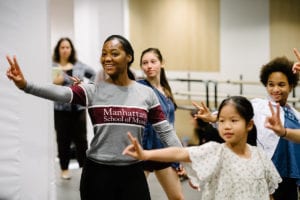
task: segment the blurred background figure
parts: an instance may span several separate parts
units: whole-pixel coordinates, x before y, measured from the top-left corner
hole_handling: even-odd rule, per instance
[[[86,151],[88,147],[87,137],[86,116],[86,111],[84,107],[67,103],[63,103],[55,102],[54,107],[54,119],[56,134],[58,154],[61,171],[61,179],[70,179],[71,177],[68,169],[70,160],[75,151],[75,154],[80,168],[83,166],[86,158]],[[69,38],[65,37],[60,39],[56,44],[53,55],[53,72],[52,70],[53,83],[58,85],[69,86],[73,85],[73,81],[72,77],[74,77],[78,80],[83,81],[94,81],[96,73],[92,68],[77,60],[76,51],[72,42]],[[75,147],[75,150],[71,147],[71,146]]]
[[[201,118],[195,118],[195,113],[196,115],[198,111],[199,110],[195,109],[190,112],[192,119],[192,123],[194,126],[194,133],[196,136],[199,142],[197,143],[200,145],[210,141],[214,141],[219,143],[223,143],[224,141],[220,136],[218,131],[211,123],[203,121]]]

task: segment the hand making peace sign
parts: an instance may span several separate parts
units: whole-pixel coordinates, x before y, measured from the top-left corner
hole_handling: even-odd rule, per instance
[[[199,118],[206,122],[216,122],[217,118],[216,119],[216,115],[213,115],[207,106],[202,102],[199,103],[202,105],[198,105],[196,102],[192,102],[192,103],[198,110],[198,112],[192,117],[197,118]]]
[[[15,55],[12,60],[9,56],[6,56],[6,58],[10,66],[7,70],[6,74],[9,79],[14,81],[15,85],[20,89],[24,89],[25,88],[27,83],[19,66]]]
[[[271,116],[267,117],[266,116],[265,127],[270,129],[274,131],[278,136],[284,137],[286,134],[286,130],[282,123],[280,119],[280,105],[278,104],[276,104],[276,110],[275,112],[273,106],[271,102],[269,102],[269,107],[271,112]]]
[[[297,62],[295,62],[292,69],[294,74],[295,73],[296,73],[300,71],[300,52],[295,48],[294,47],[293,51],[297,59]]]

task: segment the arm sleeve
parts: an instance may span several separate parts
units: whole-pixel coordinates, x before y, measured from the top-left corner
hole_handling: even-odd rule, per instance
[[[152,124],[153,128],[158,135],[165,146],[177,146],[181,147],[182,145],[177,135],[175,130],[171,124],[167,121],[160,105],[157,97],[153,91],[152,88],[150,94],[151,98],[151,101],[153,106],[150,108],[148,115],[148,121]]]
[[[165,146],[177,146],[182,147],[182,145],[174,129],[169,123],[167,120],[165,120],[163,121],[153,125],[154,130],[157,132],[162,142],[163,142]]]
[[[282,180],[273,163],[261,149],[258,149],[258,152],[262,160],[265,170],[265,176],[267,184],[268,184],[269,194],[273,194],[278,187],[278,185]]]
[[[84,65],[85,69],[85,73],[84,76],[89,79],[90,83],[91,82],[95,81],[96,73],[93,68],[87,65]]]
[[[220,172],[222,155],[223,147],[222,149],[222,144],[219,144],[215,142],[209,142],[199,146],[189,147],[188,146],[189,155],[191,162],[189,163],[183,163],[183,165],[191,182],[194,186],[203,187],[204,183],[208,182],[212,179],[214,175]]]
[[[24,90],[25,92],[33,95],[39,97],[50,100],[60,102],[66,103],[70,103],[72,101],[73,95],[71,88],[64,86],[54,85],[56,84],[41,85],[35,84],[31,82],[27,82],[27,84]]]

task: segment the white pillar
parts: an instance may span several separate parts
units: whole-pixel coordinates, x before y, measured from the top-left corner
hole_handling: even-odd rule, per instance
[[[0,199],[11,200],[42,200],[55,199],[54,170],[54,145],[53,122],[53,103],[49,101],[26,94],[15,87],[13,83],[6,78],[5,73],[8,65],[5,59],[5,55],[17,55],[19,63],[27,80],[43,83],[50,82],[51,72],[51,61],[49,25],[48,6],[48,0],[29,0],[25,1],[11,0],[9,1],[0,1],[0,67],[0,149]]]

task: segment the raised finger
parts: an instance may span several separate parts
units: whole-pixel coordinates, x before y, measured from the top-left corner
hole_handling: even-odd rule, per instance
[[[16,56],[13,56],[13,60],[15,65],[15,70],[16,68],[19,72],[20,70],[19,66]]]
[[[73,78],[77,81],[82,81],[76,76],[71,77]]]
[[[69,76],[70,79],[74,82],[78,82],[79,84],[80,80],[79,78],[78,80],[78,78],[74,76],[73,78],[73,76]]]
[[[193,100],[192,103],[199,111],[201,108],[201,106],[195,102]]]
[[[134,138],[130,132],[129,132],[127,133],[130,140],[132,144],[136,146],[137,145],[137,141],[135,137]]]
[[[293,51],[295,55],[296,56],[298,61],[300,61],[300,52],[295,48],[294,47]]]
[[[279,103],[277,103],[276,108],[276,113],[277,111],[276,116],[278,120],[280,117],[280,107]]]
[[[11,58],[7,55],[6,58],[10,66],[12,67],[14,64]]]
[[[269,100],[269,104],[268,102],[269,106],[272,116],[274,116],[274,109],[272,104]]]
[[[207,112],[209,111],[208,107],[203,103],[205,102],[201,102],[201,105],[204,111]]]

